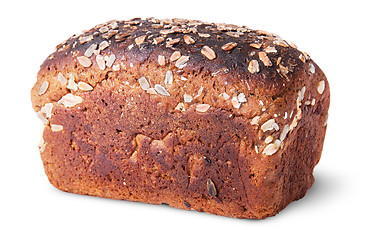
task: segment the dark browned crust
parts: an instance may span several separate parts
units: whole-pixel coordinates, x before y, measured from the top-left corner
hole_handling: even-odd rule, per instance
[[[329,93],[328,82],[320,69],[306,54],[288,45],[282,46],[274,44],[275,35],[249,29],[241,30],[235,26],[219,25],[200,23],[193,32],[169,32],[162,43],[153,44],[153,39],[161,35],[161,30],[190,24],[188,20],[162,21],[153,19],[145,20],[117,21],[116,33],[108,39],[110,45],[102,52],[107,55],[114,54],[120,63],[127,63],[120,71],[100,70],[93,56],[91,65],[88,69],[80,65],[76,57],[81,56],[91,44],[106,40],[99,31],[101,25],[85,32],[84,36],[93,35],[93,40],[80,44],[80,36],[71,38],[58,47],[58,51],[48,57],[41,67],[37,82],[32,90],[33,107],[38,112],[45,103],[54,103],[52,115],[43,133],[45,145],[41,155],[48,178],[54,186],[64,191],[108,198],[138,201],[154,204],[166,203],[173,207],[203,211],[219,215],[240,218],[264,218],[276,214],[291,202],[303,197],[313,183],[313,169],[320,159],[326,128],[325,124],[329,105]],[[306,85],[305,95],[300,106],[301,118],[285,140],[281,149],[269,156],[262,154],[264,147],[263,141],[270,133],[276,140],[281,132],[263,132],[259,126],[276,114],[275,119],[281,130],[285,124],[290,124],[298,112],[298,92]],[[170,96],[150,95],[138,86],[139,77],[146,77],[152,85],[162,83],[164,75],[169,68],[175,76],[186,76],[188,81],[175,81],[168,89]],[[58,84],[57,73],[74,74],[76,82],[83,81],[93,86],[93,90],[83,92],[71,90]],[[245,92],[248,102],[237,110],[229,101],[223,101],[217,96],[223,92],[231,93],[235,91]],[[184,69],[177,69],[173,62],[167,61],[164,67],[157,63],[158,54],[168,59],[177,50],[190,58]],[[204,91],[183,112],[175,109],[186,91],[197,93],[202,86]],[[69,92],[82,97],[83,102],[70,109],[56,102]],[[268,46],[275,46],[277,53],[267,53],[273,66],[265,66],[257,55]],[[208,46],[214,50],[217,58],[210,60],[201,53],[202,46]],[[250,60],[258,60],[260,71],[254,74],[248,70]],[[195,110],[196,104],[207,104],[211,106],[207,112],[201,113]],[[45,80],[51,84],[44,94],[38,95],[39,87]],[[229,42],[236,42],[237,46],[228,52],[220,47]],[[180,42],[166,48],[166,38],[180,38]],[[319,81],[325,81],[326,86],[323,93],[319,94],[317,88]],[[146,34],[145,42],[136,47],[135,38]],[[183,39],[187,33],[195,40],[195,44],[186,44]],[[231,32],[243,31],[239,38],[226,35],[227,29]],[[64,126],[62,131],[55,132],[49,127],[53,124]],[[262,116],[257,126],[251,123],[254,116]],[[209,33],[210,37],[199,37],[198,33]],[[316,104],[303,104],[314,98]],[[283,112],[294,113],[285,119]],[[279,65],[284,66],[288,71],[280,71]],[[259,49],[252,47],[253,43],[260,44]],[[261,109],[260,101],[264,103],[266,110]],[[258,152],[255,146],[261,146]]]

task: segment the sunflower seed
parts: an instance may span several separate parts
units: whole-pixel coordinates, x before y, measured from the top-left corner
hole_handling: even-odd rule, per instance
[[[189,35],[184,35],[184,40],[186,44],[194,44],[195,42],[195,40]]]
[[[175,51],[175,53],[174,51],[170,57],[170,61],[175,61],[181,57],[181,55],[180,51]]]
[[[182,56],[176,61],[175,66],[180,69],[184,68],[187,64],[187,63],[189,60],[189,56]]]
[[[63,104],[66,107],[73,107],[78,104],[82,102],[83,101],[81,97],[73,95],[72,93],[69,93],[65,95],[58,101],[59,104]]]
[[[322,94],[324,92],[325,88],[325,80],[324,82],[323,80],[319,82],[318,85],[317,90],[319,94]]]
[[[60,85],[64,85],[63,86],[67,84],[67,80],[63,75],[62,73],[58,73],[57,80],[58,78],[58,81],[62,84]]]
[[[78,62],[84,67],[90,67],[92,63],[92,61],[88,58],[84,56],[80,56],[78,57],[77,58]]]
[[[217,192],[214,182],[210,179],[209,178],[206,184],[207,186],[207,190],[210,197],[215,197],[217,194]]]
[[[251,60],[249,63],[248,70],[252,73],[258,73],[260,71],[258,61],[256,60]]]
[[[84,54],[84,56],[89,57],[91,57],[96,49],[97,48],[97,44],[91,44],[87,49]]]
[[[196,111],[201,112],[206,112],[210,107],[210,105],[208,104],[198,104],[196,107]]]
[[[164,83],[167,84],[172,84],[173,82],[173,74],[171,70],[167,70],[165,76]]]
[[[170,96],[170,94],[166,89],[166,88],[159,84],[155,84],[155,87],[154,88],[156,91],[158,93],[165,96]]]
[[[101,55],[97,55],[95,59],[96,59],[96,62],[99,68],[99,69],[104,70],[106,65],[105,66],[105,61],[103,57]]]
[[[93,87],[87,83],[80,81],[82,82],[78,82],[78,88],[81,90],[85,91],[89,91],[93,90]]]
[[[216,52],[215,54],[214,50],[207,46],[203,46],[201,50],[201,53],[210,60],[212,60],[216,58]]]
[[[138,81],[140,85],[143,90],[148,90],[150,87],[150,85],[148,81],[145,77],[140,77],[142,78],[138,79]]]
[[[52,124],[49,126],[51,126],[51,130],[54,132],[62,131],[63,130],[63,126],[62,125],[58,125]]]
[[[49,85],[48,81],[44,81],[41,85],[39,89],[39,93],[38,91],[39,96],[44,94],[47,90],[49,86]]]
[[[231,50],[237,46],[237,43],[233,42],[231,42],[224,44],[221,48],[223,49],[221,50],[227,51]]]

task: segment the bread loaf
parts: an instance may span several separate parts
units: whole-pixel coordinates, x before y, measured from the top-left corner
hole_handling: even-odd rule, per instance
[[[137,18],[127,21],[111,21],[97,26],[65,41],[42,64],[35,84],[31,91],[33,108],[44,123],[44,131],[39,147],[45,170],[51,184],[63,191],[94,196],[156,204],[165,203],[172,207],[203,212],[230,217],[260,219],[275,215],[291,202],[302,198],[314,182],[313,170],[320,158],[325,135],[330,96],[329,86],[324,74],[308,55],[274,34],[228,24],[218,24],[182,19],[159,20],[154,18],[144,20]]]

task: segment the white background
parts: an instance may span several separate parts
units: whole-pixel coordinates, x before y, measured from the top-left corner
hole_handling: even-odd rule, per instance
[[[147,1],[75,1],[2,1],[0,12],[0,83],[1,124],[0,147],[0,195],[0,239],[196,239],[200,238],[207,239],[329,239],[333,238],[364,239],[364,169],[365,165],[364,110],[363,102],[365,82],[364,72],[365,68],[364,9],[360,1],[277,1],[188,1],[159,1],[155,0]],[[50,185],[44,172],[37,146],[42,126],[31,107],[30,90],[36,79],[36,75],[40,65],[59,43],[72,35],[111,19],[126,19],[151,16],[162,18],[180,17],[215,22],[233,23],[276,33],[294,43],[312,57],[327,75],[331,89],[331,103],[327,134],[322,158],[314,173],[316,181],[303,200],[292,203],[277,216],[262,220],[238,220],[190,211],[177,210],[166,206],[156,206],[75,195],[59,191]]]

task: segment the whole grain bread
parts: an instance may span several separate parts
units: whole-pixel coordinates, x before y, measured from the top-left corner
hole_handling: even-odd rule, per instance
[[[49,180],[57,189],[73,193],[156,204],[164,203],[177,208],[200,211],[229,217],[262,219],[276,214],[291,202],[302,198],[314,182],[313,169],[320,159],[325,135],[330,96],[329,86],[324,74],[308,55],[274,34],[228,24],[219,24],[183,19],[136,19],[126,21],[110,21],[83,32],[80,36],[73,36],[58,46],[56,51],[45,60],[40,69],[37,80],[31,92],[33,108],[44,123],[43,135],[39,146],[45,170]]]

